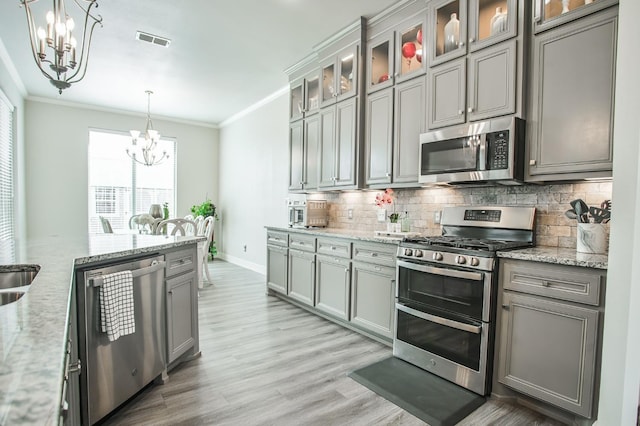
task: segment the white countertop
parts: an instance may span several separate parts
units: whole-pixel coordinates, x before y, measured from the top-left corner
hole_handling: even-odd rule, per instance
[[[0,307],[0,425],[32,425],[57,424],[65,352],[68,308],[70,292],[75,267],[167,249],[200,241],[204,237],[183,237],[128,234],[96,234],[83,238],[73,239],[62,237],[54,237],[32,240],[19,250],[16,263],[25,264],[39,264],[41,268],[26,294],[17,301]]]

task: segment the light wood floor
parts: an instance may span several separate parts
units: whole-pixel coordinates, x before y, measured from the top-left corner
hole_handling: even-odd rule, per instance
[[[201,357],[180,366],[172,371],[168,383],[148,387],[122,407],[106,421],[107,425],[407,425],[425,425],[420,420],[347,377],[348,372],[391,355],[391,348],[307,312],[275,297],[265,295],[265,276],[216,259],[209,266],[215,284],[200,291],[199,305]],[[458,424],[463,425],[556,425],[556,423],[528,410],[491,400]]]

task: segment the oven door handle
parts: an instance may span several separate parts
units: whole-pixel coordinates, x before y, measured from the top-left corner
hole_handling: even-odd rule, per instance
[[[422,312],[409,307],[401,303],[396,303],[396,307],[397,309],[419,318],[453,328],[464,331],[476,334],[481,334],[482,326],[476,326],[469,324],[459,322]]]
[[[397,260],[397,267],[404,267],[408,269],[416,270],[422,272],[445,276],[471,280],[477,281],[481,281],[483,279],[483,275],[481,273],[473,272],[461,271],[454,269],[449,269],[434,267],[430,266],[411,262]]]

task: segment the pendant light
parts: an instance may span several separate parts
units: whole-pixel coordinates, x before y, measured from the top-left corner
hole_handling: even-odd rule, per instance
[[[132,147],[127,149],[126,152],[133,160],[140,164],[147,166],[153,166],[161,163],[170,157],[165,150],[160,156],[156,151],[157,143],[160,138],[160,133],[153,129],[153,125],[150,114],[150,97],[153,92],[149,90],[145,91],[148,97],[147,108],[147,118],[146,127],[141,140],[141,132],[137,130],[131,130],[130,132],[132,139]],[[138,142],[142,142],[142,146],[138,146]]]

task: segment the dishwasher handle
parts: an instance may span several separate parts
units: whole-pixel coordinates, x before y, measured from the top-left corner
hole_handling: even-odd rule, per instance
[[[132,277],[134,278],[153,273],[159,270],[164,269],[166,262],[164,261],[158,261],[154,260],[150,266],[134,270],[132,270]],[[98,276],[100,277],[90,278],[88,284],[90,286],[99,287],[103,284],[103,280],[102,276]]]

